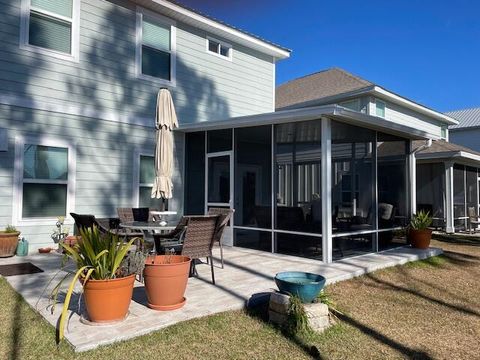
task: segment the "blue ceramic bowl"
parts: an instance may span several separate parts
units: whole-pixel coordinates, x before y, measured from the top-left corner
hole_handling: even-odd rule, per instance
[[[318,295],[325,285],[326,279],[322,276],[317,274],[293,271],[291,272],[282,272],[275,275],[275,282],[281,292],[290,295],[297,295],[303,303],[311,303]]]

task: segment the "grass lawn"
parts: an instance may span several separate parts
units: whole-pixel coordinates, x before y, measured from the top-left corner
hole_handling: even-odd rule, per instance
[[[306,349],[313,344],[319,349],[321,358],[330,359],[414,358],[425,359],[433,358],[472,359],[480,357],[480,240],[464,242],[458,239],[458,243],[433,241],[433,246],[443,247],[446,253],[442,256],[380,271],[351,280],[329,286],[327,290],[343,314],[337,324],[322,334],[310,336],[299,342],[285,337],[275,328],[244,312],[230,312],[182,323],[139,338],[105,347],[87,353],[75,354],[64,343],[57,349],[54,339],[54,329],[30,308],[10,287],[4,279],[0,279],[0,359],[173,359],[213,358],[218,359],[295,359],[310,358]]]

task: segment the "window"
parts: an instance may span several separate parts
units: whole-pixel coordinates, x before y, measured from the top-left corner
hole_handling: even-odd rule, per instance
[[[207,51],[221,57],[231,60],[232,56],[232,47],[231,45],[216,39],[209,37],[207,37]]]
[[[32,139],[23,140],[19,138],[16,145],[15,174],[15,183],[14,192],[15,202],[13,212],[14,217],[13,222],[18,225],[37,224],[51,224],[54,219],[59,216],[67,216],[74,209],[75,171],[75,150],[63,142],[46,140],[39,141]]]
[[[386,106],[385,102],[384,102],[380,100],[376,99],[376,116],[383,117],[385,117],[385,110]]]
[[[48,0],[23,0],[21,35],[21,47],[25,49],[48,54],[60,58],[78,61],[79,25],[80,0],[60,0],[56,1]]]
[[[353,99],[343,102],[339,103],[340,106],[356,111],[361,111],[361,108],[360,99]]]
[[[175,23],[171,20],[141,8],[137,15],[137,75],[144,78],[166,82],[171,85],[175,83],[175,66],[176,62],[175,55]]]
[[[160,209],[162,203],[162,199],[151,198],[152,188],[154,183],[155,175],[155,161],[154,156],[142,154],[140,154],[138,159],[139,163],[139,167],[137,175],[138,176],[138,180],[134,186],[138,189],[138,201],[136,201],[139,207],[146,207]]]

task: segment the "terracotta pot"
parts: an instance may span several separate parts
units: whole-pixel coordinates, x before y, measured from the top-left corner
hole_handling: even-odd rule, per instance
[[[21,232],[7,233],[3,232],[0,232],[0,257],[10,257],[15,255],[16,250],[18,243],[18,238]]]
[[[135,276],[134,274],[127,277],[107,280],[89,280],[84,287],[84,297],[89,320],[93,322],[103,323],[108,322],[114,322],[123,320],[127,315],[130,304],[132,298]]]
[[[50,253],[52,250],[52,248],[48,247],[46,248],[39,248],[38,251],[39,253],[44,254]]]
[[[186,300],[184,296],[189,276],[191,259],[187,257],[179,255],[173,255],[169,256],[163,255],[154,256],[154,260],[152,264],[153,257],[148,257],[145,263],[144,276],[144,280],[148,303],[149,307],[155,310],[159,310],[166,311],[180,308],[185,304]],[[170,263],[165,263],[168,256],[170,259]]]
[[[427,249],[430,245],[430,243],[432,235],[432,230],[430,229],[420,230],[410,229],[409,232],[409,239],[412,246],[412,247],[420,249]]]

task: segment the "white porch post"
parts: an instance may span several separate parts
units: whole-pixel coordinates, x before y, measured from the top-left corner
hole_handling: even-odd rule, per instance
[[[321,174],[322,224],[322,259],[324,263],[332,263],[332,198],[331,154],[331,120],[327,118],[322,118],[321,125],[322,123],[321,131]]]
[[[410,203],[410,217],[412,217],[417,211],[416,187],[416,157],[414,152],[413,154],[413,143],[411,140],[410,145],[410,153],[408,158],[409,174],[409,181]]]
[[[454,166],[453,162],[445,162],[445,181],[446,201],[445,205],[446,227],[446,233],[455,233],[454,218],[454,208],[453,193],[454,195],[453,186],[453,166]]]

